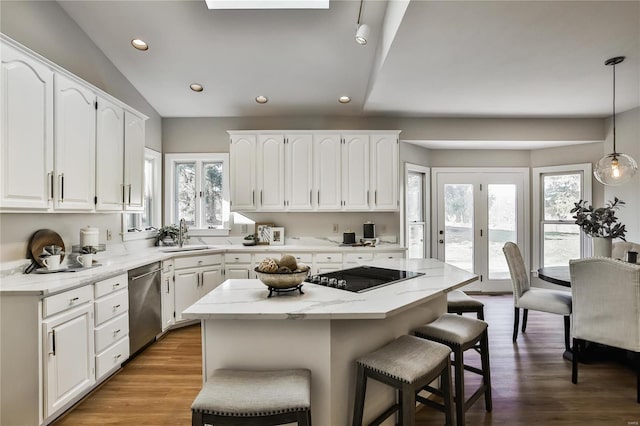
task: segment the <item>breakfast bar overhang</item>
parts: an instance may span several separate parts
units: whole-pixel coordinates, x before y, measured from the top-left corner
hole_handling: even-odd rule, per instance
[[[355,293],[308,283],[303,286],[304,295],[294,292],[267,298],[268,290],[259,280],[228,280],[183,312],[183,318],[202,320],[203,382],[218,368],[261,369],[307,368],[312,371],[312,423],[317,426],[338,426],[350,424],[355,384],[355,359],[424,324],[434,320],[446,312],[446,293],[479,279],[476,275],[434,259],[388,259],[369,263],[373,266],[425,273],[424,275],[361,293]],[[364,422],[370,421],[387,408],[394,398],[393,391],[372,380],[367,392]]]

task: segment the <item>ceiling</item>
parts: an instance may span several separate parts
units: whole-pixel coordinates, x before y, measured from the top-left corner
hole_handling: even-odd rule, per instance
[[[640,106],[640,1],[473,1],[365,0],[361,20],[372,28],[367,46],[360,46],[353,41],[360,2],[331,0],[328,10],[208,10],[204,1],[74,1],[58,2],[157,111],[162,117],[212,117],[281,115],[372,115],[430,117],[604,117],[612,113],[612,69],[603,63],[612,56],[625,55],[628,59],[616,67],[617,91],[616,109],[620,112]],[[132,38],[143,38],[150,46],[147,52],[139,52],[129,45]],[[199,94],[190,90],[188,84],[196,82],[206,89]],[[254,100],[259,94],[270,98],[268,103],[260,106]],[[341,105],[336,99],[343,95],[351,96],[352,102]]]

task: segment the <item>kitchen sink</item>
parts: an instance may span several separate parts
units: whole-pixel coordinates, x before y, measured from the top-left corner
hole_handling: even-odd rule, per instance
[[[165,252],[177,252],[188,251],[203,250],[211,248],[213,248],[212,246],[204,245],[184,245],[181,247],[177,246],[173,246],[165,247],[160,248],[160,251]]]

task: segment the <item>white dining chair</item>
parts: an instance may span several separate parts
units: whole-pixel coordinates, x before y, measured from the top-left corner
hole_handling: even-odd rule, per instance
[[[519,314],[520,307],[524,310],[523,315],[522,332],[524,333],[526,329],[528,313],[529,309],[561,315],[564,317],[565,350],[570,351],[570,317],[572,310],[572,297],[569,292],[540,288],[530,287],[529,275],[520,251],[517,245],[512,242],[506,242],[503,249],[509,269],[513,286],[514,308],[514,319],[513,342],[517,341],[520,312]]]

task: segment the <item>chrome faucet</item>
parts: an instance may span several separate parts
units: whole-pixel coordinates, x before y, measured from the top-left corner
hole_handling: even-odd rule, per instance
[[[184,218],[181,218],[179,222],[178,242],[178,246],[182,248],[184,243],[185,235],[188,232],[188,228],[186,222]]]

